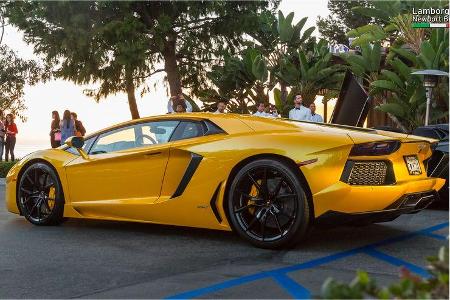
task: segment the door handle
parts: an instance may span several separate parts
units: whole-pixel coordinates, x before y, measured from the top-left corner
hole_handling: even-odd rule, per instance
[[[152,156],[161,154],[163,152],[158,151],[160,152],[157,152],[145,153],[144,156]]]

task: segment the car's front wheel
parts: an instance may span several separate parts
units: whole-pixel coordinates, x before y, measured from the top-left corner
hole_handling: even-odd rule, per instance
[[[305,236],[310,222],[309,206],[304,189],[297,175],[290,167],[281,161],[269,159],[260,159],[245,165],[236,175],[231,183],[228,195],[228,213],[232,226],[239,235],[259,247],[272,249],[291,246],[295,244]]]
[[[18,188],[18,203],[21,212],[27,220],[36,225],[55,225],[63,222],[64,201],[62,189],[58,176],[52,168],[46,164],[38,162],[27,166],[20,178]]]

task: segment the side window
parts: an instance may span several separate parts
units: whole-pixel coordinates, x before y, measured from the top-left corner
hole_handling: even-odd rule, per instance
[[[90,150],[90,154],[106,153],[153,145],[158,144],[167,143],[175,129],[178,125],[180,121],[156,121],[154,122],[140,123],[101,134]]]
[[[171,139],[171,141],[175,141],[180,140],[203,136],[205,132],[205,128],[201,122],[193,121],[182,121],[179,126],[178,126]]]
[[[116,130],[101,134],[91,149],[90,154],[107,153],[117,151],[124,150],[136,147],[136,137],[135,133],[134,126],[122,128]]]
[[[145,146],[149,145],[167,143],[180,122],[178,121],[158,121],[154,122],[143,123],[136,125],[136,130],[137,144],[140,146]]]

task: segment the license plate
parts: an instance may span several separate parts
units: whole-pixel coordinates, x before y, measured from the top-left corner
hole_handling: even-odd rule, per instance
[[[410,175],[418,175],[422,174],[422,173],[419,161],[417,157],[418,156],[405,156],[404,159],[408,170]]]

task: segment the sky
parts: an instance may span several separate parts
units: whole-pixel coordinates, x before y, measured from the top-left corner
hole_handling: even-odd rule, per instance
[[[24,114],[27,118],[26,123],[16,120],[19,131],[16,148],[22,152],[26,149],[48,147],[51,116],[53,110],[59,111],[61,116],[65,109],[75,111],[89,133],[131,118],[128,106],[126,94],[120,93],[108,97],[97,103],[91,98],[83,94],[84,89],[96,86],[80,86],[68,81],[60,80],[53,80],[48,82],[26,87],[24,96],[27,109]],[[305,27],[315,26],[317,16],[325,16],[329,14],[327,7],[327,0],[282,0],[279,8],[285,15],[291,12],[295,13],[294,22],[304,17],[308,17]],[[153,115],[165,114],[168,98],[166,89],[162,83],[163,74],[159,74],[150,82],[150,86],[157,82],[157,87],[142,97],[136,93],[138,107],[141,117]],[[9,25],[5,30],[2,43],[16,51],[20,57],[28,59],[34,58],[33,47],[23,42],[23,34]],[[319,113],[321,108],[317,107]]]

